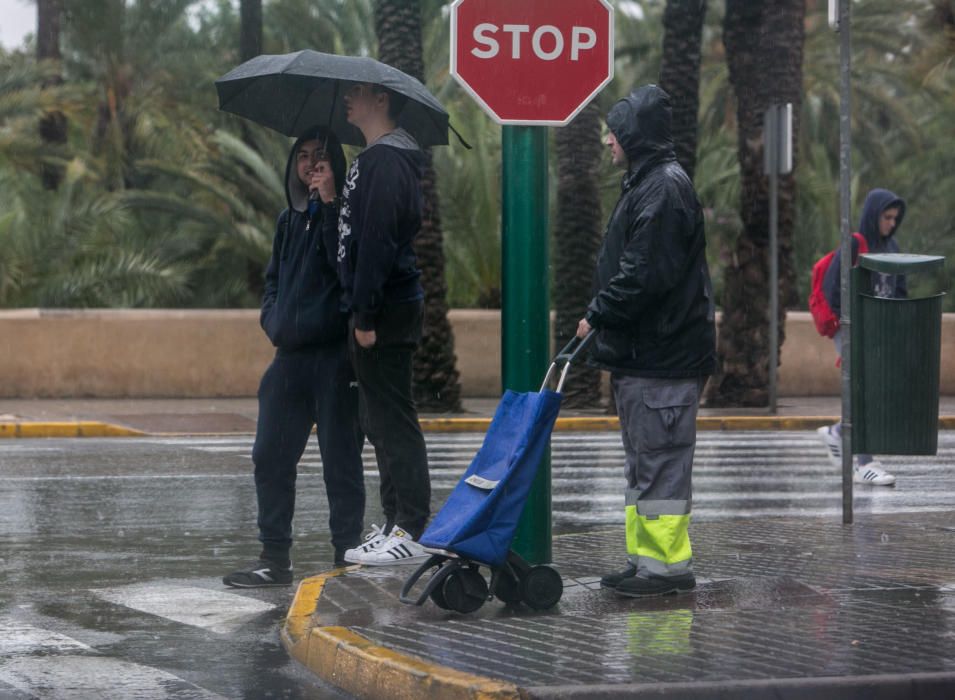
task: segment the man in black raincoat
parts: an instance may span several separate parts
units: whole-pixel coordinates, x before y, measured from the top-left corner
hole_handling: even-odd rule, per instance
[[[346,165],[342,147],[333,135],[322,129],[311,129],[294,143],[286,169],[287,208],[279,216],[266,276],[260,322],[263,329],[277,350],[274,359],[262,378],[258,393],[259,414],[252,456],[258,506],[258,524],[262,550],[257,563],[223,577],[224,584],[235,587],[287,586],[292,582],[291,549],[297,466],[316,424],[330,514],[329,521],[335,565],[345,565],[344,552],[361,541],[365,501],[361,454],[364,438],[359,426],[357,386],[347,353],[347,317],[341,310],[342,289],[336,271],[337,239],[334,233],[326,238],[323,217],[337,217],[309,189],[330,188],[330,197],[343,189]]]
[[[582,338],[593,328],[598,332],[591,351],[591,363],[610,371],[626,455],[626,534],[628,565],[624,570],[604,576],[600,584],[626,596],[658,595],[694,589],[688,528],[691,508],[691,473],[696,437],[696,416],[703,385],[716,368],[714,310],[711,282],[706,261],[703,212],[689,177],[676,160],[670,129],[671,115],[669,95],[655,85],[641,87],[613,106],[607,116],[609,146],[615,164],[626,169],[619,200],[609,220],[594,276],[594,295],[577,331]]]

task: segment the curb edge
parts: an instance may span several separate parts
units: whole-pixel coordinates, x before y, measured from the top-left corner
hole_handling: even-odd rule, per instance
[[[289,654],[311,672],[323,680],[357,697],[387,700],[423,697],[442,699],[467,697],[477,700],[518,700],[522,694],[517,686],[501,681],[460,671],[403,654],[377,644],[346,627],[317,625],[313,616],[327,580],[355,568],[350,567],[307,578],[301,581],[289,610],[280,637]]]
[[[61,438],[84,437],[136,437],[147,436],[146,432],[114,424],[96,421],[0,421],[0,438]]]
[[[160,437],[255,434],[251,432],[198,431],[194,432],[151,432],[98,421],[0,421],[0,438],[144,437],[149,436]],[[697,429],[701,431],[806,431],[839,422],[840,416],[700,416],[697,420]],[[487,417],[475,418],[420,418],[422,432],[441,433],[485,432],[493,419]],[[614,416],[600,417],[577,417],[557,418],[554,432],[599,432],[619,430],[619,419]],[[938,430],[955,430],[955,415],[939,416]]]

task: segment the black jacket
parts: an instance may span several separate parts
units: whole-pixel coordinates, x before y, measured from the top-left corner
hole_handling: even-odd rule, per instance
[[[312,130],[297,140],[291,151],[286,170],[286,194],[288,206],[279,216],[273,243],[272,255],[267,267],[260,323],[273,345],[280,349],[291,350],[340,342],[346,337],[347,317],[340,309],[342,292],[337,276],[335,263],[337,247],[334,230],[322,225],[323,217],[335,217],[336,212],[330,207],[312,205],[313,212],[309,214],[308,189],[298,178],[296,170],[296,151],[302,141],[314,138],[326,139],[325,133]],[[345,173],[345,158],[341,146],[333,136],[329,136],[326,148],[330,154],[337,187],[341,188]]]
[[[906,205],[903,199],[891,191],[876,188],[870,191],[865,199],[859,225],[859,231],[865,237],[869,253],[898,253],[900,249],[895,237],[905,215]],[[841,247],[835,253],[823,281],[823,292],[830,306],[837,317],[841,314]],[[907,287],[905,275],[873,274],[876,289],[871,290],[879,296],[889,298],[903,298],[907,296]],[[882,213],[889,208],[899,208],[899,213],[895,227],[887,238],[880,235],[879,224]],[[853,236],[852,244],[853,262],[855,262],[858,249],[858,244]]]
[[[413,138],[401,128],[386,135],[360,153],[353,161],[345,181],[338,225],[338,270],[344,291],[343,304],[354,315],[356,327],[362,330],[375,330],[377,316],[384,304],[416,301],[424,298],[412,243],[421,226],[422,197],[420,183],[423,156]]]
[[[702,209],[688,176],[676,161],[670,130],[671,110],[667,93],[653,85],[638,89],[612,107],[607,118],[608,125],[629,158],[629,169],[623,180],[623,192],[611,216],[598,257],[594,281],[594,294],[585,318],[599,332],[592,347],[591,361],[599,367],[634,376],[670,378],[701,377],[714,373],[716,365],[713,293],[705,255],[704,221]]]

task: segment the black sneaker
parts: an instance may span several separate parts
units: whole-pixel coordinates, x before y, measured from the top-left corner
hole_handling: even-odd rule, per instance
[[[695,577],[691,574],[674,577],[652,577],[634,576],[621,581],[614,590],[619,595],[631,597],[659,596],[692,591],[696,585]]]
[[[259,560],[246,569],[236,571],[225,576],[222,580],[226,586],[241,588],[251,588],[281,586],[287,586],[291,584],[293,579],[293,571],[291,565],[287,568],[279,567],[273,562],[265,560]]]
[[[617,572],[604,575],[600,580],[600,584],[602,588],[616,589],[621,582],[632,577],[636,576],[637,569],[631,562],[626,569]]]

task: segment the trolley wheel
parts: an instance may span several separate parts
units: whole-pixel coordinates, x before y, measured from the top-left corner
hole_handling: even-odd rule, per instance
[[[475,568],[463,568],[449,574],[441,587],[443,598],[449,609],[462,613],[470,613],[479,609],[487,598],[488,588],[485,579]]]
[[[493,595],[506,604],[518,604],[521,600],[521,585],[519,579],[506,570],[500,570],[496,583]]]
[[[556,569],[547,565],[538,565],[530,568],[523,576],[520,585],[521,597],[525,604],[536,610],[543,610],[551,608],[558,603],[561,598],[563,590],[562,578]]]
[[[430,598],[435,605],[441,609],[446,610],[450,610],[452,609],[445,598],[443,591],[443,588],[445,583],[444,581],[434,589],[430,594]]]

